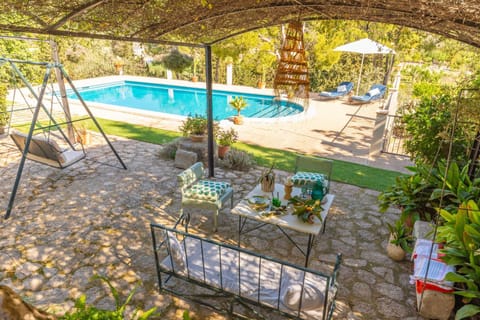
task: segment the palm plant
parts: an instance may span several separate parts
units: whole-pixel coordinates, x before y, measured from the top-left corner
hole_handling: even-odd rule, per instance
[[[247,107],[248,103],[247,102],[243,97],[238,96],[236,97],[235,97],[228,103],[237,111],[237,115],[234,121],[237,124],[241,124],[241,114],[240,114],[243,109]]]
[[[480,212],[479,205],[473,200],[469,200],[462,203],[459,207],[457,213],[451,213],[444,209],[440,210],[440,215],[445,221],[443,225],[438,227],[437,240],[445,243],[444,249],[440,250],[444,255],[443,260],[450,265],[456,266],[456,272],[451,272],[446,275],[445,280],[462,284],[462,289],[454,292],[457,295],[462,296],[464,304],[456,313],[455,319],[458,320],[470,317],[480,313],[480,307],[478,303],[480,296]]]

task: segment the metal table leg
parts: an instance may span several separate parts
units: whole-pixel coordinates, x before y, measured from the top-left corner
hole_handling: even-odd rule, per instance
[[[308,267],[309,258],[311,250],[312,249],[315,238],[315,236],[311,234],[310,233],[308,241],[306,254],[305,267]]]

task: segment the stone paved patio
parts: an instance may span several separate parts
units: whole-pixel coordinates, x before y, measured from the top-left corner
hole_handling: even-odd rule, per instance
[[[163,312],[161,319],[180,319],[184,309],[190,309],[194,319],[225,319],[223,316],[189,302],[158,293],[149,229],[150,221],[173,226],[178,214],[180,199],[176,185],[176,176],[181,170],[173,167],[173,161],[158,158],[160,146],[112,137],[113,143],[129,169],[122,170],[104,142],[96,136],[93,145],[88,147],[87,159],[65,170],[58,170],[27,161],[11,218],[0,222],[0,283],[9,285],[36,306],[48,307],[51,312],[62,313],[73,306],[73,300],[86,292],[89,302],[101,307],[113,307],[114,302],[99,282],[89,279],[96,273],[106,275],[126,296],[134,287],[136,282],[142,281],[132,304],[145,308],[156,306]],[[408,283],[411,265],[408,261],[397,263],[390,260],[385,253],[388,232],[384,222],[395,219],[397,212],[379,214],[376,202],[377,192],[333,182],[332,189],[336,196],[329,217],[325,234],[319,236],[312,252],[310,267],[314,269],[320,265],[319,260],[333,262],[336,252],[342,253],[344,260],[340,270],[337,307],[334,319],[416,319],[414,287]],[[303,256],[274,228],[258,231],[242,237],[243,245],[260,253],[302,264]],[[236,237],[237,219],[224,210],[219,219],[219,231],[212,234],[212,215],[207,213],[195,215],[191,222],[191,231],[222,241],[232,243]],[[0,215],[4,213],[15,177],[19,154],[5,137],[0,139],[0,172],[3,182],[0,186]],[[226,171],[216,168],[216,178],[231,181],[235,190],[235,202],[244,197],[255,184],[261,168],[253,169],[248,172]],[[306,237],[293,235],[298,242],[307,241]],[[281,176],[286,176],[286,172],[276,172]]]

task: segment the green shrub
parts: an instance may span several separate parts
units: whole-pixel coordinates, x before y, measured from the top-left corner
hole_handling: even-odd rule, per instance
[[[416,107],[413,112],[404,115],[403,120],[409,139],[405,141],[405,148],[415,162],[432,164],[437,160],[447,158],[449,151],[450,140],[452,139],[452,159],[461,160],[465,160],[467,155],[465,151],[471,142],[469,136],[466,132],[469,129],[459,124],[453,128],[455,118],[456,102],[452,96],[446,94],[441,96],[428,99],[424,98]],[[455,129],[453,136],[450,132]]]
[[[454,282],[462,289],[453,292],[457,295],[461,296],[464,304],[461,308],[456,311],[455,319],[458,320],[468,318],[480,313],[480,307],[477,300],[480,299],[480,210],[477,202],[473,200],[469,200],[462,203],[454,210],[440,210],[440,214],[444,220],[443,226],[438,226],[437,241],[445,243],[444,248],[440,251],[445,255],[441,258],[448,264],[456,267],[456,271],[448,273],[444,279]]]
[[[7,89],[6,85],[2,84],[0,84],[0,127],[6,126],[8,123],[9,119],[9,115],[7,111],[7,103],[6,99],[7,93]]]
[[[218,159],[218,166],[229,169],[245,171],[249,170],[255,163],[253,156],[246,152],[234,148],[230,148],[230,149],[226,154],[223,159]]]
[[[443,89],[440,85],[436,83],[426,82],[418,82],[420,83],[415,83],[413,86],[413,96],[420,98],[427,97],[425,98],[442,95]]]
[[[108,285],[111,293],[115,301],[116,310],[103,310],[86,304],[86,296],[83,295],[75,301],[75,311],[67,313],[62,317],[58,318],[61,320],[89,320],[93,319],[100,320],[122,320],[126,319],[124,314],[127,306],[131,301],[132,298],[135,293],[137,286],[133,289],[123,303],[122,303],[118,292],[107,278],[99,275],[94,275],[93,279],[100,279]],[[147,319],[155,313],[157,307],[154,307],[144,312],[137,308],[134,312],[130,319],[133,320],[143,320]]]

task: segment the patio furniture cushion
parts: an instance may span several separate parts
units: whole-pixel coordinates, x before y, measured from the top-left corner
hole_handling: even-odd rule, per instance
[[[186,255],[183,247],[178,240],[173,232],[168,232],[168,238],[169,248],[174,265],[177,270],[177,271],[182,273],[185,272],[186,268]]]
[[[367,94],[371,96],[373,96],[377,95],[381,93],[379,89],[377,88],[375,88],[369,91],[368,92]]]
[[[61,149],[55,141],[38,135],[31,136],[31,142],[28,150],[27,157],[28,159],[58,168],[64,168],[86,157],[84,151],[69,149]],[[21,152],[24,152],[28,135],[19,131],[12,131],[10,136]]]
[[[218,201],[225,192],[230,186],[230,184],[226,182],[215,181],[207,180],[200,180],[189,188],[189,189],[185,191],[185,197],[189,198],[194,199],[204,200],[214,202]]]
[[[372,101],[378,100],[382,98],[386,92],[386,86],[381,84],[375,84],[373,85],[372,85],[367,93],[361,96],[352,96],[350,102],[354,104],[357,104],[368,103]]]
[[[298,186],[302,185],[306,185],[314,183],[318,181],[321,181],[324,186],[327,179],[326,175],[320,173],[299,171],[292,178],[292,180],[293,184]]]
[[[320,98],[323,98],[328,100],[331,99],[340,98],[348,94],[353,88],[353,82],[345,81],[339,84],[336,88],[331,91],[324,91],[320,92]]]
[[[296,283],[286,286],[285,292],[283,298],[283,302],[285,306],[293,310],[298,310],[301,302],[301,310],[313,310],[318,309],[322,307],[324,303],[324,295],[316,283],[306,282],[302,289],[301,281]],[[302,292],[304,297],[301,299]]]

